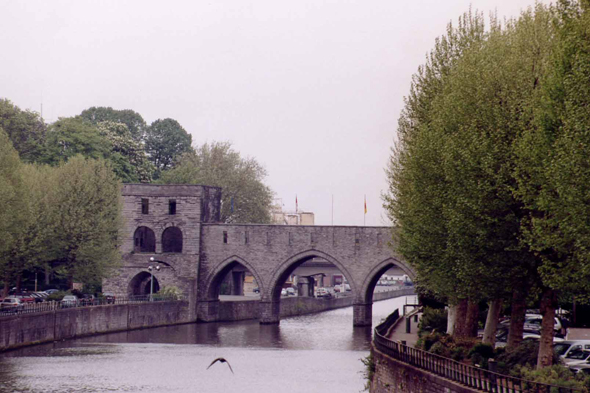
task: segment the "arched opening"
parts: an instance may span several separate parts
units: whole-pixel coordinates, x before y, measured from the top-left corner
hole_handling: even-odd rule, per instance
[[[357,301],[354,306],[354,326],[370,326],[372,323],[372,307],[374,301],[390,299],[396,297],[404,297],[411,296],[410,304],[416,302],[413,292],[413,283],[411,277],[413,277],[413,273],[406,264],[391,258],[377,265],[368,275],[363,284]]]
[[[261,303],[261,309],[260,324],[275,324],[280,322],[281,302],[291,296],[288,291],[289,287],[295,288],[296,296],[307,296],[314,297],[319,301],[325,301],[344,296],[351,297],[351,304],[356,284],[347,278],[352,278],[341,263],[329,255],[317,250],[308,250],[292,257],[283,262],[269,283],[269,290]]]
[[[152,287],[152,275],[147,272],[141,272],[134,276],[129,283],[128,288],[128,294],[131,298],[131,296],[142,296],[149,295]],[[153,293],[159,292],[160,288],[159,282],[155,276],[153,276]]]
[[[181,253],[183,246],[183,238],[182,231],[177,227],[170,227],[163,231],[162,238],[162,251],[165,253]]]
[[[208,296],[209,299],[218,299],[225,301],[259,300],[261,289],[255,275],[243,264],[234,259],[229,263],[225,264],[214,277],[209,285]]]
[[[142,226],[137,228],[134,234],[134,252],[149,253],[155,253],[155,248],[156,244],[154,231],[147,227]]]

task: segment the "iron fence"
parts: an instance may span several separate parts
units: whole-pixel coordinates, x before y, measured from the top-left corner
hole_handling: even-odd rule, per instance
[[[123,298],[109,298],[111,297],[88,299],[79,299],[75,301],[47,301],[36,303],[25,303],[13,308],[6,308],[0,309],[0,318],[5,317],[24,314],[32,314],[58,310],[62,309],[90,307],[110,305],[119,305],[143,303],[149,302],[176,301],[183,301],[187,299],[183,296],[160,296],[155,293],[150,301],[150,295],[134,296]]]
[[[583,392],[583,390],[539,383],[525,380],[501,374],[477,367],[469,365],[419,349],[410,347],[391,340],[386,337],[388,330],[400,319],[397,310],[381,324],[375,328],[373,342],[376,349],[397,360],[469,387],[486,392],[501,393],[566,393]]]

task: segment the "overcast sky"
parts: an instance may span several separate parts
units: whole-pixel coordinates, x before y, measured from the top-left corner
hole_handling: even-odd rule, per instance
[[[411,78],[449,22],[471,8],[501,16],[514,16],[534,3],[529,0],[392,0],[324,1],[320,0],[102,1],[15,1],[0,0],[0,97],[8,98],[21,108],[39,111],[43,102],[43,115],[47,122],[74,115],[93,105],[136,110],[148,122],[169,117],[178,120],[193,137],[193,144],[215,141],[230,141],[242,155],[256,158],[268,171],[267,183],[288,210],[294,210],[296,194],[300,210],[315,212],[316,224],[331,225],[333,196],[333,225],[364,225],[363,199],[367,199],[366,225],[388,225],[380,194],[388,188],[384,174],[404,97],[409,91]]]

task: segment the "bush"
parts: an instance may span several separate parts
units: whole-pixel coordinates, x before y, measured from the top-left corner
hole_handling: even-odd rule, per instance
[[[479,365],[483,368],[488,369],[488,360],[494,356],[494,349],[490,344],[477,343],[469,352],[467,356],[469,357],[473,365]]]
[[[59,291],[52,294],[47,297],[47,301],[60,301],[62,300],[64,296],[69,295],[70,293],[66,291]]]
[[[426,333],[429,333],[433,331],[442,332],[446,332],[447,326],[447,311],[443,309],[436,309],[428,307],[425,307],[418,326],[418,335],[421,336]]]
[[[520,378],[530,381],[551,385],[555,385],[566,388],[575,389],[579,389],[582,391],[587,391],[586,384],[586,379],[583,375],[575,376],[567,367],[560,365],[554,365],[551,367],[547,367],[539,370],[526,366],[517,366],[516,371],[520,374]],[[551,392],[559,393],[560,388],[551,388]],[[533,388],[533,386],[525,386],[525,388]]]
[[[167,287],[162,287],[154,296],[155,299],[174,299],[178,300],[180,298],[181,294],[181,293],[180,289],[175,286],[169,286]]]
[[[502,352],[498,351],[496,359],[498,363],[498,372],[505,374],[509,373],[514,376],[521,377],[517,370],[523,367],[527,367],[532,369],[536,367],[539,344],[538,342],[531,340],[523,340],[520,345],[515,348],[509,348]],[[559,364],[560,360],[558,355],[554,353],[553,358],[553,364]]]

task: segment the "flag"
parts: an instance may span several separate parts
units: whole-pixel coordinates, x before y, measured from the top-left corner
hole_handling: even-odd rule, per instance
[[[366,200],[366,196],[365,194],[364,203],[364,214],[367,214],[367,205]]]
[[[298,210],[298,203],[297,194],[296,197],[296,213]]]

